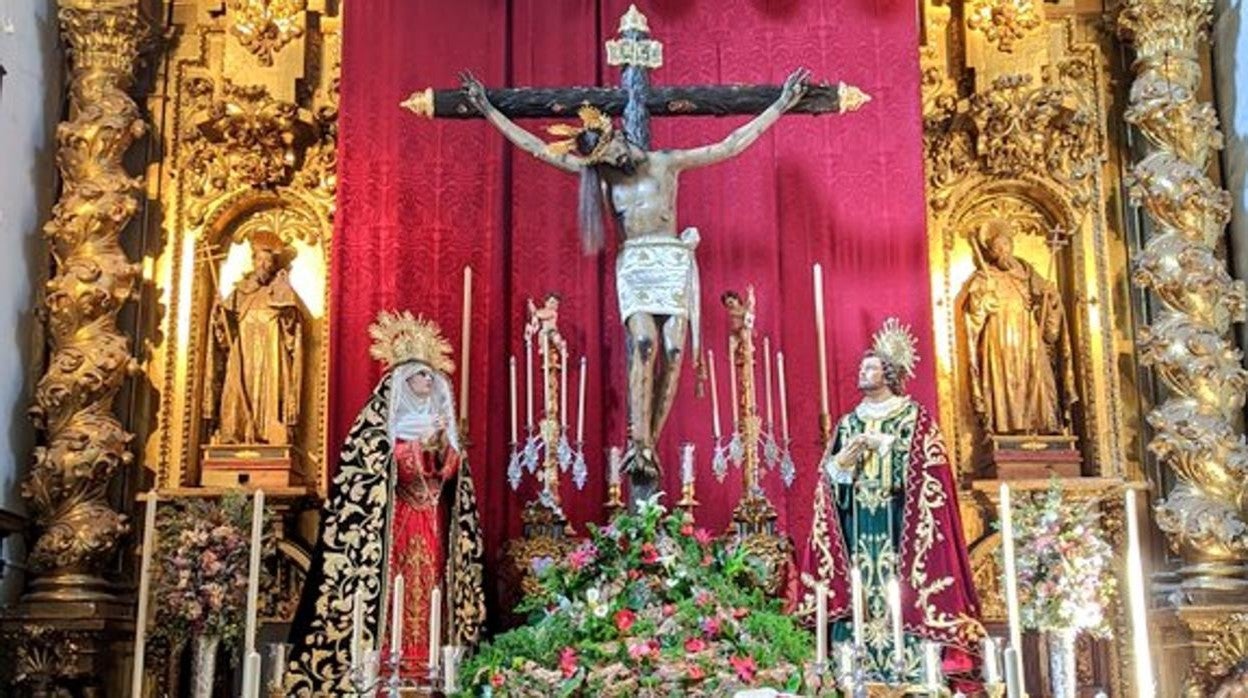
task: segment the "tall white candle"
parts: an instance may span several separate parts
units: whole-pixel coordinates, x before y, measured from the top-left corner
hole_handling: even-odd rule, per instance
[[[737,371],[735,345],[735,338],[730,337],[728,354],[730,377],[730,396],[731,400],[730,407],[734,432],[739,430],[739,405]]]
[[[525,341],[526,383],[526,424],[527,430],[530,434],[534,428],[533,380],[532,339],[526,336]]]
[[[851,570],[851,593],[853,628],[854,642],[856,646],[864,646],[865,608],[864,591],[861,571],[855,563]]]
[[[511,444],[518,444],[517,406],[517,381],[516,358],[514,355],[509,358],[509,381],[510,413],[510,424]]]
[[[612,446],[608,452],[608,484],[613,486],[621,484],[622,455],[621,448]]]
[[[585,407],[586,397],[587,369],[587,359],[584,355],[580,358],[579,367],[579,379],[578,398],[576,442],[583,445],[584,435]]]
[[[1004,652],[1004,663],[1006,682],[1006,693],[1008,698],[1024,698],[1022,678],[1020,673],[1021,663],[1021,658],[1018,650],[1013,647],[1007,647]]]
[[[887,583],[887,592],[893,644],[894,663],[904,673],[896,678],[900,681],[904,681],[905,653],[904,636],[902,630],[902,611],[899,585],[896,578],[890,578]]]
[[[930,695],[937,695],[943,687],[943,681],[941,675],[941,649],[939,643],[928,641],[923,644],[925,683]]]
[[[565,436],[570,422],[570,418],[568,412],[568,394],[567,385],[568,367],[567,354],[566,349],[560,352],[560,420]]]
[[[1005,582],[1005,588],[1011,647],[1016,650],[1014,655],[1017,661],[1021,659],[1022,637],[1021,618],[1018,595],[1010,489],[1008,484],[1003,482],[1000,486],[1000,516]],[[1016,668],[1019,685],[1025,685],[1025,676],[1021,662]]]
[[[472,290],[472,267],[465,266],[463,272],[463,301],[461,339],[461,380],[459,400],[459,417],[461,422],[466,424],[468,417],[469,393],[471,322]]]
[[[694,483],[695,473],[694,464],[695,466],[694,455],[695,444],[691,443],[682,443],[681,461],[682,485],[691,485]]]
[[[816,263],[813,267],[814,299],[817,347],[820,405],[821,414],[829,414],[827,362],[826,334],[822,265]]]
[[[722,435],[715,366],[713,350],[707,349],[707,362],[709,371],[710,391],[711,392],[713,437],[718,445]]]
[[[841,644],[839,648],[839,666],[838,677],[852,678],[854,673],[855,653],[854,646],[850,643],[846,642]]]
[[[365,659],[363,647],[364,613],[362,592],[358,587],[353,596],[352,617],[351,656],[353,665],[361,666]]]
[[[404,601],[405,593],[403,574],[398,574],[394,579],[392,593],[391,626],[390,638],[392,658],[397,660],[402,654]]]
[[[1136,492],[1129,488],[1126,493],[1125,516],[1127,527],[1128,550],[1126,558],[1126,575],[1128,586],[1136,694],[1137,698],[1152,698],[1155,694],[1155,685],[1152,667],[1148,628],[1145,609],[1144,573],[1140,543],[1140,535],[1137,518]]]
[[[249,569],[245,623],[245,655],[254,652],[257,627],[257,616],[259,593],[259,578],[261,561],[264,507],[265,497],[263,490],[258,489],[254,492],[250,546]]]
[[[828,627],[827,606],[827,586],[821,582],[815,586],[816,595],[816,663],[821,666],[826,665],[827,661],[827,631]]]
[[[1000,683],[1002,679],[1001,675],[1000,658],[996,640],[992,636],[984,637],[982,644],[983,664],[983,676],[986,684],[991,685],[996,685]]]
[[[772,370],[770,341],[769,337],[764,337],[764,378],[766,414],[767,431],[773,435],[775,434],[775,428],[772,395]]]
[[[789,440],[789,426],[787,402],[787,388],[785,362],[784,352],[778,352],[776,357],[778,378],[778,387],[780,406],[781,432],[783,441],[787,443]]]
[[[260,655],[253,650],[246,653],[244,662],[242,680],[242,687],[241,694],[242,698],[259,698],[261,660]]]
[[[428,629],[428,660],[431,670],[436,670],[439,664],[440,656],[439,656],[441,628],[441,618],[442,608],[440,587],[436,586],[431,590]]]
[[[155,544],[155,529],[158,500],[157,490],[153,488],[148,494],[146,503],[137,604],[136,633],[134,645],[134,661],[132,669],[132,689],[131,694],[133,698],[141,698],[145,668],[145,647],[150,588],[150,575],[151,561]]]
[[[549,336],[543,333],[541,336],[540,359],[543,369],[543,420],[551,418],[551,413],[552,403],[557,409],[557,396],[552,396],[551,392],[551,384],[550,345]]]

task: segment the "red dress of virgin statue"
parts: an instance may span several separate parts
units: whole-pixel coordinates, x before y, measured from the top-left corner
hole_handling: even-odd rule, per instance
[[[395,440],[394,453],[397,480],[391,558],[391,579],[401,573],[405,581],[403,606],[405,611],[402,653],[404,673],[419,675],[427,669],[430,601],[433,587],[442,587],[446,557],[443,543],[446,539],[447,513],[442,505],[443,484],[455,476],[460,462],[460,452],[444,440],[434,445],[414,440]]]

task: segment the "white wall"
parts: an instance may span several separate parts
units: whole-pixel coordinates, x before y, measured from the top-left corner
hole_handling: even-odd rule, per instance
[[[38,359],[39,341],[32,303],[33,292],[44,276],[46,254],[40,231],[55,200],[54,133],[61,111],[62,61],[57,32],[54,0],[0,0],[0,64],[6,69],[0,88],[0,507],[24,512],[17,485],[30,457],[34,432],[25,414],[31,397],[30,368]],[[8,603],[20,590],[20,574],[12,568],[0,584],[0,603]],[[20,541],[8,540],[2,557],[10,561],[22,559]]]
[[[1245,178],[1248,173],[1248,31],[1245,26],[1248,21],[1248,8],[1243,0],[1216,0],[1213,36],[1215,89],[1217,93],[1217,108],[1226,141],[1222,159],[1225,180],[1224,185],[1232,195],[1233,206],[1230,230],[1230,250],[1233,272],[1237,278],[1248,279],[1248,191]],[[1248,325],[1240,327],[1241,346],[1248,347]]]

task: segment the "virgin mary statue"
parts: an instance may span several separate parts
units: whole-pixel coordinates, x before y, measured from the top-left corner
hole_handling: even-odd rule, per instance
[[[371,329],[373,355],[388,367],[355,421],[341,451],[337,471],[322,513],[319,537],[291,632],[292,649],[284,690],[290,696],[333,696],[368,692],[359,684],[365,675],[377,675],[362,666],[371,650],[390,658],[393,648],[388,616],[395,577],[403,575],[401,669],[403,676],[423,676],[429,660],[430,601],[434,587],[443,589],[443,631],[433,646],[476,644],[484,618],[482,583],[482,540],[472,478],[456,428],[454,404],[448,374],[454,369],[449,346],[435,325],[406,313],[382,313]],[[353,630],[356,615],[364,620],[357,636]]]

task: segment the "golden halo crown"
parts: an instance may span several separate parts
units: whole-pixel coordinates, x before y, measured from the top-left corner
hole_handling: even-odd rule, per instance
[[[547,143],[547,151],[558,156],[576,151],[578,137],[583,133],[589,131],[599,131],[600,137],[593,151],[583,158],[591,163],[599,160],[606,149],[613,135],[614,128],[610,117],[591,105],[583,104],[578,110],[578,115],[581,121],[581,127],[565,124],[556,124],[548,127],[547,131],[552,135],[563,137],[563,140]]]
[[[909,327],[901,324],[896,317],[887,318],[880,330],[876,332],[873,338],[872,352],[883,360],[892,364],[902,371],[906,379],[911,379],[915,377],[914,369],[919,360],[917,349],[917,340],[911,332]]]
[[[422,317],[415,317],[408,311],[396,312],[382,310],[368,330],[373,342],[369,354],[384,364],[387,369],[411,361],[419,361],[444,374],[451,374],[455,367],[451,356],[452,348],[435,323]]]

